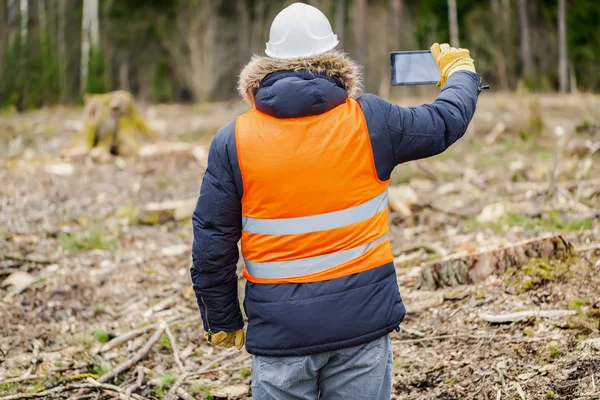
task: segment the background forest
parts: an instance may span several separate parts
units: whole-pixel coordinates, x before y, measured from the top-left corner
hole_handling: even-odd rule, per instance
[[[281,9],[293,1],[273,0],[0,0],[0,106],[21,110],[61,103],[77,103],[85,92],[95,93],[118,89],[130,90],[138,98],[148,102],[202,102],[235,98],[237,74],[253,53],[261,53],[267,40],[270,22]],[[394,50],[426,49],[435,41],[448,41],[470,49],[478,70],[494,89],[511,90],[526,88],[538,91],[597,91],[600,87],[600,2],[591,0],[312,0],[331,20],[345,50],[365,66],[366,90],[390,97],[388,53]]]

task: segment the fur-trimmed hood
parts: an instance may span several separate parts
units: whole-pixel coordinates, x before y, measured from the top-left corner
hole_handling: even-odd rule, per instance
[[[254,55],[250,61],[243,69],[239,77],[238,88],[239,93],[250,106],[255,106],[255,93],[266,76],[277,71],[306,71],[322,75],[339,80],[349,97],[355,98],[359,96],[362,90],[362,71],[359,65],[343,52],[334,50],[312,57],[293,59],[277,59],[264,56]]]

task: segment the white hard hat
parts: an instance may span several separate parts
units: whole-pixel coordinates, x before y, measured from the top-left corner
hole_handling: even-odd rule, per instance
[[[333,32],[331,25],[327,18],[318,8],[302,3],[295,3],[282,10],[275,18],[271,26],[269,39],[265,52],[267,56],[279,59],[289,59],[313,56],[332,50],[339,44],[337,37]]]

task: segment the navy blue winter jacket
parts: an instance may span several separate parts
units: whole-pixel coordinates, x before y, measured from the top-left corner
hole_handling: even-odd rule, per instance
[[[327,281],[301,284],[258,284],[247,282],[244,307],[248,320],[246,349],[251,354],[273,356],[307,355],[363,344],[376,339],[397,328],[405,316],[405,309],[400,297],[393,262],[358,274]],[[205,331],[237,331],[244,326],[238,298],[236,266],[239,257],[238,246],[242,229],[241,201],[243,189],[236,148],[234,120],[219,130],[210,147],[207,169],[201,187],[199,200],[193,216],[194,239],[191,275]],[[366,119],[378,177],[387,181],[395,165],[440,154],[464,134],[475,111],[480,77],[472,72],[460,71],[451,75],[435,102],[417,107],[399,107],[369,93],[357,98]],[[242,76],[241,91],[258,110],[279,118],[301,117],[323,113],[345,102],[349,92],[354,95],[358,80],[351,64],[348,70],[300,69],[293,65],[287,70],[277,64],[264,66]]]

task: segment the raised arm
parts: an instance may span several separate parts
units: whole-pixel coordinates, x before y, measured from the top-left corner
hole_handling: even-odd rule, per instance
[[[444,76],[444,65],[439,65],[442,73],[439,85],[442,89],[434,102],[416,107],[401,107],[390,103],[374,95],[364,95],[359,100],[369,128],[378,174],[381,179],[387,179],[396,165],[409,161],[425,158],[441,153],[463,136],[474,114],[480,86],[480,76],[474,72],[471,58],[468,59],[472,68],[465,67],[454,59],[450,61],[455,63],[456,70],[446,70]]]

